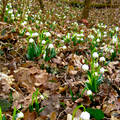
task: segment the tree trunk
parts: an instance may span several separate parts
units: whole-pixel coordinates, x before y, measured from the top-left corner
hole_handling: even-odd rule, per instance
[[[85,6],[82,13],[82,19],[87,19],[89,16],[90,7],[91,3],[91,0],[85,0],[84,4]]]
[[[44,8],[43,0],[38,0],[40,5],[41,10],[45,9]]]
[[[108,4],[112,4],[112,0],[106,0],[107,5]]]
[[[5,11],[7,5],[8,1],[9,0],[2,0],[2,7],[3,5],[1,16],[3,18],[1,18],[3,22]]]

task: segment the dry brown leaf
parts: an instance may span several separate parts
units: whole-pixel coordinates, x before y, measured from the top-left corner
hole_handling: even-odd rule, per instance
[[[78,71],[74,70],[74,66],[70,65],[69,65],[67,69],[67,72],[72,75],[76,75]]]
[[[36,116],[36,113],[34,112],[29,112],[29,110],[26,110],[28,111],[24,113],[24,120],[35,120]]]
[[[50,115],[50,120],[56,120],[56,116],[57,118],[56,113],[57,112],[52,112]]]
[[[13,76],[9,76],[5,74],[0,72],[0,97],[2,97],[2,99],[6,99],[9,98],[10,92],[12,89],[12,87],[11,87],[13,80],[14,82]]]
[[[45,85],[47,82],[48,78],[48,74],[45,70],[41,70],[35,67],[29,68],[24,68],[22,67],[20,68],[16,71],[15,72],[14,76],[18,83],[19,84],[26,86],[28,90],[32,90],[30,89],[34,87],[34,86],[38,86]]]
[[[61,93],[65,91],[67,91],[65,90],[69,87],[67,86],[63,87],[59,87],[59,93]]]
[[[120,120],[120,110],[118,111],[113,111],[111,114],[111,120]]]

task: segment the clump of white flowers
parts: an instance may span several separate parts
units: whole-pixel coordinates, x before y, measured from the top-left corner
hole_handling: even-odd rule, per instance
[[[86,111],[84,112],[82,112],[80,116],[81,119],[84,120],[90,120],[90,114]]]
[[[89,66],[87,64],[84,64],[83,66],[82,64],[82,68],[84,71],[88,71],[89,70]]]
[[[98,56],[99,56],[97,52],[94,52],[93,55],[94,58],[98,58]]]

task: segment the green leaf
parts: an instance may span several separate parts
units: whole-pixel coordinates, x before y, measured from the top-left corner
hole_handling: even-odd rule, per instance
[[[4,116],[3,114],[2,120],[6,120],[5,114]]]
[[[3,55],[4,53],[4,51],[0,50],[0,55]]]
[[[72,118],[72,120],[73,120],[75,116],[75,115],[79,108],[83,108],[84,110],[85,111],[86,111],[85,107],[82,105],[77,106],[73,111]]]
[[[14,107],[13,115],[12,120],[16,120],[16,107]]]
[[[72,101],[75,101],[74,95],[71,89],[72,88],[69,88],[70,94],[72,98]]]
[[[2,111],[0,106],[0,120],[2,120]]]
[[[88,108],[85,110],[90,113],[91,117],[95,118],[97,120],[102,120],[104,118],[104,114],[100,109],[96,109]]]

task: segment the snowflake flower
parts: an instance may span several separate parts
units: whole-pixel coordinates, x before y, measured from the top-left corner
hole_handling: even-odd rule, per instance
[[[49,44],[48,48],[52,49],[53,48],[54,48],[53,44]]]
[[[42,44],[45,44],[47,42],[44,40],[43,39]]]
[[[29,41],[29,43],[33,43],[34,41],[34,39],[30,38]]]
[[[17,115],[17,119],[19,119],[24,118],[24,114],[22,112],[18,112],[20,113],[17,113],[16,117]]]
[[[89,66],[85,64],[83,66],[82,64],[82,68],[84,71],[88,71],[89,70]]]
[[[102,67],[101,69],[100,67],[100,73],[104,73],[105,71],[106,70]]]
[[[80,116],[81,119],[84,120],[90,120],[90,114],[86,111],[84,112],[82,112]]]
[[[44,35],[47,37],[51,37],[51,36],[50,32],[44,32]]]
[[[94,58],[98,58],[98,56],[99,56],[97,52],[94,52],[93,55]]]
[[[88,96],[92,95],[92,91],[90,90],[88,90],[87,93]]]
[[[35,33],[32,33],[32,37],[37,37],[39,35],[36,31]]]
[[[100,62],[101,62],[105,61],[105,57],[100,57]]]

